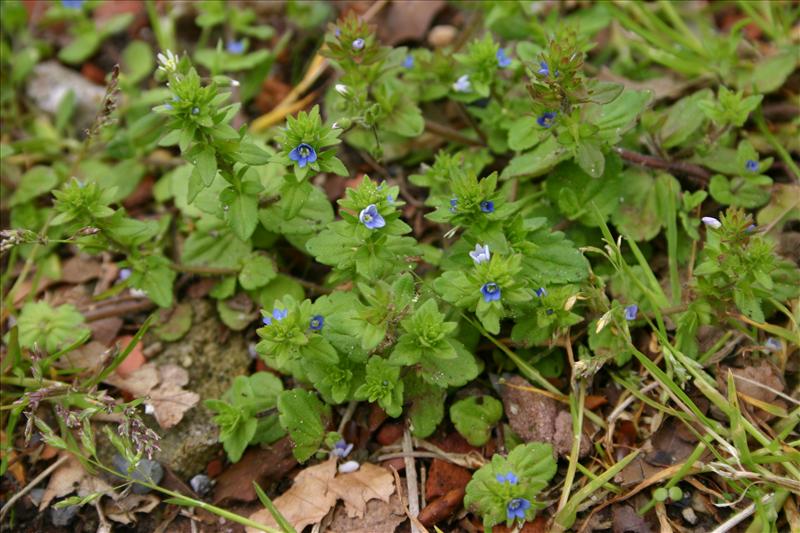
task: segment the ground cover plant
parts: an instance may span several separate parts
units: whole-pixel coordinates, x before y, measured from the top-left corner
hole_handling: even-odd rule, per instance
[[[328,2],[8,1],[0,4],[2,295],[0,521],[17,531],[329,531],[333,532],[512,531],[800,531],[800,366],[800,142],[800,7],[791,2]]]

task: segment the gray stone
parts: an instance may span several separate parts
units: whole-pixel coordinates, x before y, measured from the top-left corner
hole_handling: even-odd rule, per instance
[[[54,526],[59,527],[64,527],[69,525],[74,519],[80,508],[78,505],[70,505],[63,508],[59,508],[51,507],[50,511],[51,515],[51,520]]]
[[[221,449],[218,439],[218,428],[212,421],[213,413],[203,405],[203,400],[220,398],[236,376],[246,374],[251,363],[244,336],[239,333],[233,333],[220,322],[213,307],[206,300],[191,300],[194,319],[191,329],[179,342],[164,343],[164,349],[154,361],[157,365],[175,364],[185,368],[189,375],[189,382],[184,388],[200,395],[199,405],[187,411],[180,423],[167,431],[155,428],[162,436],[157,459],[185,480],[204,471],[209,461],[218,455]]]
[[[79,129],[85,129],[92,125],[102,103],[105,93],[105,87],[99,86],[89,81],[78,73],[63,66],[58,62],[53,60],[40,63],[34,67],[27,85],[27,96],[33,100],[38,108],[50,114],[55,114],[63,98],[72,90],[75,96],[76,105],[73,122]]]
[[[115,455],[112,461],[114,468],[123,475],[128,475],[135,480],[148,482],[152,484],[158,485],[163,477],[164,473],[163,467],[157,462],[144,458],[140,460],[133,471],[129,473],[130,464],[125,458],[120,455]],[[134,494],[146,494],[152,490],[143,485],[136,483],[131,489]]]

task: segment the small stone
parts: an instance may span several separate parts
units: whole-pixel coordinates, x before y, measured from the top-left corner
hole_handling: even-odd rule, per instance
[[[146,459],[141,459],[135,469],[129,474],[128,474],[129,464],[127,460],[120,455],[115,455],[112,462],[116,470],[124,475],[128,475],[134,480],[146,481],[153,484],[158,485],[163,477],[164,472],[162,466],[158,462]],[[131,489],[134,494],[147,494],[151,489],[143,485],[136,483]]]
[[[27,87],[27,96],[32,99],[40,109],[50,114],[55,115],[63,98],[71,91],[75,94],[76,111],[72,121],[76,128],[85,129],[91,125],[103,100],[105,93],[105,88],[93,83],[74,71],[63,66],[57,61],[52,60],[40,63],[34,67],[33,71],[29,77]]]
[[[442,47],[451,44],[457,35],[457,27],[450,25],[437,25],[432,28],[428,36],[428,41],[431,46],[436,47]]]
[[[66,527],[71,523],[76,516],[80,508],[78,505],[71,505],[63,508],[56,508],[54,507],[50,509],[51,515],[51,520],[54,526],[59,527]]]
[[[190,479],[190,485],[194,491],[196,493],[201,496],[204,496],[210,492],[213,483],[210,477],[204,474],[198,474]]]
[[[39,488],[34,488],[29,493],[29,497],[32,504],[37,508],[40,504],[45,491],[45,489]]]

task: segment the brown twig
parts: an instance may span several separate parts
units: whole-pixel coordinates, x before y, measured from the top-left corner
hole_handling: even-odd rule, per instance
[[[711,176],[710,172],[703,167],[698,165],[681,161],[669,161],[659,157],[642,154],[623,148],[615,147],[614,151],[627,161],[644,167],[661,169],[673,171],[681,173],[691,178],[694,183],[701,186],[706,186]]]
[[[115,301],[111,304],[102,306],[98,308],[88,310],[83,312],[86,322],[92,322],[106,318],[125,315],[130,313],[134,313],[148,310],[156,305],[148,299],[140,299],[133,301],[125,301],[119,302]]]
[[[425,128],[427,131],[445,139],[470,146],[484,146],[484,143],[479,140],[468,137],[464,135],[459,131],[449,126],[438,123],[429,119],[425,119]]]

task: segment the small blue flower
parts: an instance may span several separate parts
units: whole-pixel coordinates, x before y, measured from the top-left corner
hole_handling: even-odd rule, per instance
[[[721,222],[717,219],[713,217],[702,217],[701,220],[704,225],[713,229],[717,229],[721,227],[722,226]]]
[[[501,298],[501,289],[496,283],[492,282],[488,282],[481,287],[480,291],[483,296],[485,302],[489,303],[490,302],[498,300]]]
[[[274,308],[272,313],[273,319],[277,321],[281,321],[282,320],[288,316],[288,309],[280,309]]]
[[[336,27],[334,33],[337,38],[341,36],[341,32],[340,28]]]
[[[309,329],[315,331],[319,331],[323,328],[324,324],[324,317],[321,315],[316,315],[310,319]]]
[[[351,443],[348,444],[345,440],[341,439],[336,443],[334,447],[331,451],[331,454],[337,457],[343,458],[347,456],[352,450],[354,445]]]
[[[550,128],[554,123],[557,113],[555,112],[545,112],[536,119],[538,125],[544,128]]]
[[[625,320],[632,321],[636,319],[638,312],[638,305],[634,304],[625,307],[624,310]]]
[[[469,252],[469,256],[474,260],[475,264],[480,264],[484,262],[488,262],[491,257],[489,248],[489,244],[482,246],[476,243],[474,251]]]
[[[375,204],[371,204],[360,212],[359,217],[360,222],[364,224],[369,229],[376,229],[384,227],[386,223],[384,219],[380,214]]]
[[[388,203],[394,203],[394,199],[393,195],[389,194],[387,194],[386,199]]]
[[[461,75],[457,80],[452,86],[453,90],[457,92],[466,93],[471,91],[471,83],[468,75]]]
[[[403,67],[407,69],[409,69],[413,68],[414,64],[414,57],[410,54],[408,54],[405,58],[403,63]]]
[[[553,309],[547,309],[546,311],[546,315],[552,315],[554,313]]]
[[[84,5],[84,0],[60,0],[63,7],[76,10],[82,9],[83,3]]]
[[[758,171],[759,167],[759,163],[757,161],[748,159],[745,164],[746,170],[750,172],[754,172]]]
[[[550,72],[549,67],[546,61],[541,61],[540,64],[540,68],[541,69],[537,70],[537,74],[544,76],[549,76]]]
[[[506,68],[511,65],[512,61],[510,58],[506,56],[504,49],[500,48],[496,54],[497,63],[499,68]]]
[[[516,485],[518,482],[518,478],[512,471],[504,475],[502,474],[496,474],[496,479],[499,483],[503,483],[507,482],[512,485]]]
[[[226,45],[226,49],[229,53],[237,55],[244,53],[245,44],[244,46],[244,40],[229,40]]]
[[[451,198],[450,201],[450,209],[449,207],[450,212],[455,213],[457,209],[457,205],[458,201],[457,198]]]
[[[531,507],[530,501],[524,498],[514,498],[507,503],[507,516],[508,520],[525,520],[526,511]]]
[[[358,51],[364,48],[365,44],[365,40],[362,38],[358,38],[353,41],[351,45],[354,50]]]
[[[315,162],[317,159],[317,154],[313,147],[306,143],[301,143],[294,148],[294,149],[290,151],[289,156],[290,159],[298,163],[299,168],[304,168],[307,164]]]
[[[536,296],[541,298],[548,295],[547,290],[543,287],[541,287],[535,290],[535,292]]]
[[[165,108],[170,111],[174,110],[174,107],[170,104],[165,104]]]
[[[124,268],[119,271],[118,276],[119,281],[125,281],[130,277],[132,273],[131,269],[127,268]]]
[[[482,201],[480,204],[480,210],[484,213],[492,213],[494,210],[494,206],[493,201]]]
[[[272,318],[269,316],[264,316],[262,319],[262,323],[266,326],[267,326],[271,325],[272,321]]]
[[[769,337],[765,342],[765,347],[770,351],[782,351],[782,346],[781,342],[777,339],[773,337]]]
[[[197,107],[193,107],[191,111],[192,115],[197,115],[200,113],[200,109]]]

